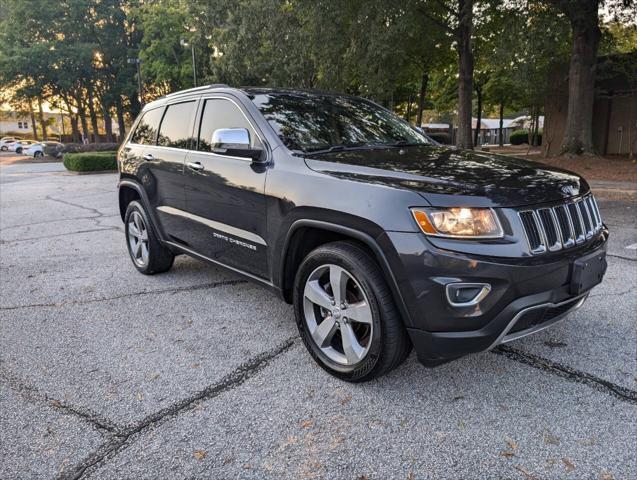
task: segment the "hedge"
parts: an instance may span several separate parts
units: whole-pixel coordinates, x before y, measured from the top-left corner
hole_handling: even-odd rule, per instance
[[[63,164],[67,170],[79,172],[108,171],[117,170],[116,152],[111,151],[109,152],[98,152],[76,153],[67,153],[64,155]]]
[[[120,147],[118,143],[91,143],[87,144],[77,143],[64,143],[63,153],[70,153],[91,152],[106,151],[111,152],[116,150]]]
[[[449,134],[448,133],[440,132],[430,132],[432,133],[427,133],[428,136],[439,143],[444,145],[448,145],[451,144],[451,138]]]
[[[521,129],[513,131],[510,135],[510,144],[515,145],[528,144],[529,140],[529,133],[527,129]],[[538,132],[538,144],[541,145],[542,141],[542,128]]]

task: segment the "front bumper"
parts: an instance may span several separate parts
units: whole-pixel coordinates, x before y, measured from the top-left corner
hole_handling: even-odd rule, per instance
[[[398,233],[389,233],[387,238],[396,249],[398,266],[397,279],[403,301],[408,310],[407,329],[419,359],[424,364],[430,366],[441,364],[468,354],[488,350],[501,343],[505,343],[549,327],[583,304],[590,290],[573,295],[570,288],[574,262],[584,256],[605,251],[609,232],[604,228],[597,238],[580,248],[541,258],[512,260],[460,254],[435,248],[420,236]],[[477,305],[461,308],[451,307],[444,293],[446,284],[451,282],[487,283],[493,286],[490,294]]]

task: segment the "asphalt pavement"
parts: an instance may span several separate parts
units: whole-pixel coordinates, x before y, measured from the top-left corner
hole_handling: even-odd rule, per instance
[[[634,203],[599,200],[601,212],[611,231],[608,272],[603,284],[595,288],[585,305],[555,327],[491,352],[473,355],[431,370],[420,366],[413,355],[402,366],[382,379],[358,386],[335,380],[314,364],[299,340],[291,308],[264,289],[232,273],[180,256],[169,273],[148,277],[138,274],[129,260],[117,204],[116,174],[75,175],[62,171],[59,164],[0,165],[0,478],[187,478],[472,479],[637,479],[637,217]]]

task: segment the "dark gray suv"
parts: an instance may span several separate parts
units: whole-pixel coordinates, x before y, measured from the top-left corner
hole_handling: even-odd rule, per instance
[[[119,151],[119,204],[131,258],[138,271],[150,275],[171,269],[175,255],[184,254],[228,268],[268,287],[294,306],[299,332],[312,357],[327,371],[347,381],[367,381],[398,366],[414,347],[420,361],[430,367],[473,352],[483,351],[548,327],[582,304],[593,287],[601,281],[606,269],[605,252],[608,233],[586,180],[573,173],[518,159],[439,146],[392,113],[365,99],[327,93],[213,85],[171,94],[146,106]]]

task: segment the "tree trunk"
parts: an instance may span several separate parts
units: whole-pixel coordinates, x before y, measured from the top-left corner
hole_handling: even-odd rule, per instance
[[[78,116],[76,115],[70,114],[71,127],[72,131],[72,142],[75,143],[81,143],[80,140],[80,134],[78,124]]]
[[[121,143],[126,133],[126,130],[124,114],[124,110],[121,98],[117,98],[115,106],[116,106],[116,112],[118,124],[119,134],[119,142]]]
[[[475,131],[474,136],[474,146],[477,147],[479,143],[480,131],[481,131],[482,109],[482,91],[480,86],[476,86],[475,89],[477,96],[477,119]]]
[[[457,51],[458,55],[459,79],[458,124],[458,131],[456,145],[460,148],[469,149],[473,148],[471,134],[472,98],[473,71],[474,69],[474,59],[471,41],[473,14],[472,10],[473,4],[473,0],[459,0],[459,15]]]
[[[104,128],[106,136],[106,142],[111,143],[114,141],[113,139],[112,118],[108,108],[103,108],[103,114]]]
[[[42,100],[39,96],[37,100],[38,102],[38,115],[41,128],[42,132],[42,137],[44,141],[48,141],[47,131],[47,127],[46,123],[44,119],[42,103]]]
[[[90,84],[87,90],[88,94],[88,107],[89,113],[93,134],[93,142],[98,143],[100,142],[98,122],[94,102],[94,97],[92,87]]]
[[[420,89],[418,103],[417,117],[416,124],[418,127],[422,127],[423,115],[428,84],[429,76],[426,71],[422,76]]]
[[[76,97],[78,113],[80,119],[80,123],[82,128],[82,143],[89,140],[89,134],[88,125],[87,121],[85,108],[82,102],[79,93]]]
[[[589,0],[578,2],[572,2],[574,6],[567,13],[571,22],[573,41],[569,72],[569,93],[567,119],[564,136],[561,147],[562,153],[580,154],[585,153],[589,154],[594,153],[592,125],[597,54],[601,33],[599,27],[598,8],[599,0]]]
[[[29,109],[31,122],[34,139],[37,141],[39,140],[37,131],[35,115],[33,111],[32,105],[30,102]]]
[[[504,140],[503,135],[504,132],[503,125],[503,123],[504,103],[502,101],[499,106],[499,133],[498,135],[499,139],[498,143],[501,148],[504,144]]]

